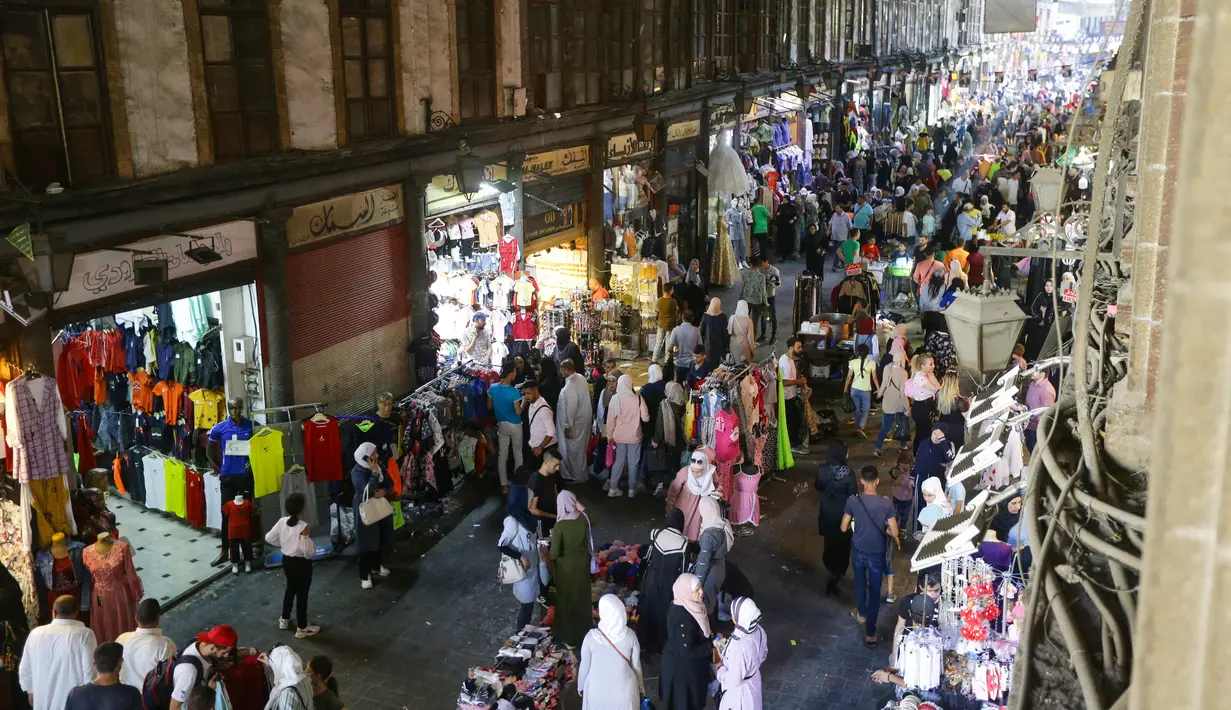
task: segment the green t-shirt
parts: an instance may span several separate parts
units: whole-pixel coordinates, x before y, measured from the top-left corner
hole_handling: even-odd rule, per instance
[[[755,235],[769,232],[768,222],[770,218],[770,213],[764,205],[757,203],[751,209],[753,217],[753,228],[752,233]]]
[[[848,238],[841,243],[840,248],[844,258],[844,262],[849,265],[857,262],[861,247],[859,240]]]

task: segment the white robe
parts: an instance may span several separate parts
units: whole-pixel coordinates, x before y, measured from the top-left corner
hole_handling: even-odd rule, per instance
[[[604,638],[598,629],[589,631],[583,641],[577,683],[583,698],[582,710],[638,710],[640,706],[640,694],[638,678],[641,674],[640,647],[636,634],[630,631],[616,643],[619,653]],[[619,654],[623,653],[632,663],[632,668]]]
[[[76,686],[88,683],[94,679],[93,655],[97,644],[94,632],[77,620],[56,619],[46,625],[35,628],[28,637],[19,666],[19,679],[22,690],[34,696],[33,710],[63,710],[69,693]]]
[[[574,482],[582,482],[588,479],[588,468],[586,464],[586,450],[591,430],[591,421],[592,417],[588,384],[582,375],[575,373],[567,378],[559,396],[556,411],[557,437],[558,445],[563,457],[561,472],[562,478]],[[565,432],[566,425],[572,429],[573,438],[566,437]]]

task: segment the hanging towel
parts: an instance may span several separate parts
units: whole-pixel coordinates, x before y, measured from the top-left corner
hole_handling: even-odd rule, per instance
[[[794,462],[791,450],[788,421],[786,414],[784,390],[781,370],[779,370],[777,378],[778,400],[777,404],[779,425],[777,429],[778,439],[778,458],[780,470],[787,470],[793,468]]]

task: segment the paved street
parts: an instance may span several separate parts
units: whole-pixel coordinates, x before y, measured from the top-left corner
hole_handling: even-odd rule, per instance
[[[344,701],[354,710],[381,710],[387,708],[452,708],[468,666],[487,663],[513,626],[518,607],[511,593],[495,581],[496,545],[503,515],[498,486],[491,479],[467,485],[458,496],[456,510],[443,519],[397,535],[390,579],[377,582],[375,590],[361,591],[354,560],[326,561],[315,566],[309,616],[324,629],[319,636],[302,642],[277,627],[284,578],[279,570],[227,578],[167,614],[163,628],[179,643],[214,623],[230,623],[239,630],[241,644],[264,648],[283,640],[306,657],[323,652],[334,659]],[[867,680],[871,671],[886,664],[888,641],[871,651],[861,644],[861,631],[850,617],[850,584],[843,584],[843,601],[822,596],[821,541],[816,532],[817,498],[811,485],[824,445],[813,445],[813,456],[798,457],[785,482],[763,482],[762,524],[754,536],[738,538],[729,558],[753,582],[771,647],[764,669],[764,706],[773,710],[878,708],[891,693]],[[593,482],[578,492],[594,519],[596,544],[616,539],[642,541],[664,515],[662,498],[607,499]],[[784,285],[779,293],[779,353],[789,333],[791,285],[803,266],[793,262],[781,265]],[[886,464],[871,455],[872,440],[852,437],[852,470],[868,462]],[[892,633],[892,612],[882,604],[881,636]],[[647,678],[656,689],[657,658],[647,660]],[[737,299],[738,285],[722,295],[730,313]],[[566,707],[581,706],[575,692],[569,692]],[[829,406],[837,410],[835,384]]]

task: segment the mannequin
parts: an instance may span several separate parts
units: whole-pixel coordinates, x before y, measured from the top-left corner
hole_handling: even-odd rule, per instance
[[[127,542],[114,539],[108,531],[98,534],[96,542],[84,550],[83,561],[92,576],[94,589],[91,596],[94,606],[92,610],[90,627],[94,631],[99,644],[113,641],[121,634],[135,629],[137,606],[143,595],[143,586],[134,566],[131,547]]]
[[[49,616],[52,604],[58,596],[67,595],[72,596],[81,602],[79,609],[83,623],[87,623],[92,589],[90,573],[82,563],[82,554],[85,547],[81,542],[68,540],[63,533],[56,533],[52,538],[50,547],[46,550],[38,552],[35,561],[38,574],[36,578],[38,585],[46,600],[45,614]]]

